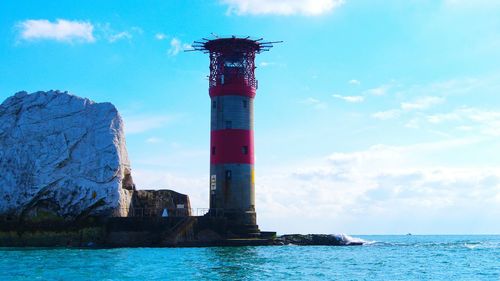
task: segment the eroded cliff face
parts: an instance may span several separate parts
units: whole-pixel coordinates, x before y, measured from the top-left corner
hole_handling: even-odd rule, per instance
[[[89,100],[71,95],[66,92],[51,91],[31,93],[20,92],[4,101],[0,106],[0,215],[27,220],[38,220],[55,217],[69,219],[90,215],[107,216],[127,216],[130,204],[132,191],[135,187],[132,180],[126,147],[122,120],[115,107],[109,103],[95,103]]]

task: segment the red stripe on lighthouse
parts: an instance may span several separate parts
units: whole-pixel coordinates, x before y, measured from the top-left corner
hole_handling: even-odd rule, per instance
[[[253,131],[249,130],[231,129],[224,130],[211,131],[211,164],[239,163],[244,164],[254,164]]]
[[[210,87],[209,92],[210,97],[219,96],[233,95],[246,96],[252,98],[254,98],[256,94],[256,90],[254,87],[246,85],[245,83],[232,83],[230,84],[218,85]]]

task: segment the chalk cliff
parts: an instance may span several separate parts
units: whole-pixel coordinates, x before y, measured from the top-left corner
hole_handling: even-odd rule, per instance
[[[0,106],[0,215],[27,220],[40,220],[58,218],[73,219],[87,215],[110,216],[126,216],[130,205],[132,192],[135,188],[131,175],[130,166],[126,149],[123,122],[115,107],[109,103],[96,103],[90,100],[71,95],[66,92],[49,91],[32,93],[20,92],[5,100]]]

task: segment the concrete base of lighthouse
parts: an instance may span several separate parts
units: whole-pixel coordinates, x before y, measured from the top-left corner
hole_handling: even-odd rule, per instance
[[[228,238],[257,238],[261,236],[261,232],[256,222],[256,213],[253,211],[227,210],[216,209],[212,209],[205,215],[209,217],[214,217],[223,218],[226,222],[226,234]]]
[[[261,232],[256,222],[256,213],[250,211],[244,212],[232,211],[225,213],[225,218],[227,219],[228,235],[229,236],[250,238],[255,237],[260,237]]]
[[[253,174],[253,165],[249,164],[232,164],[223,164],[211,165],[210,211],[208,215],[213,217],[224,218],[226,221],[228,236],[235,237],[260,237],[260,232],[256,219]]]

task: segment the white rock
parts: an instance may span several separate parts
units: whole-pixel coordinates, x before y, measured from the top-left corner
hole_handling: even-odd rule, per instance
[[[110,103],[95,103],[90,100],[71,95],[66,92],[51,91],[32,93],[20,92],[5,100],[0,106],[0,215],[18,217],[25,219],[35,219],[53,215],[70,219],[88,215],[127,216],[132,190],[134,186],[131,176],[123,128],[123,122],[115,107]]]

